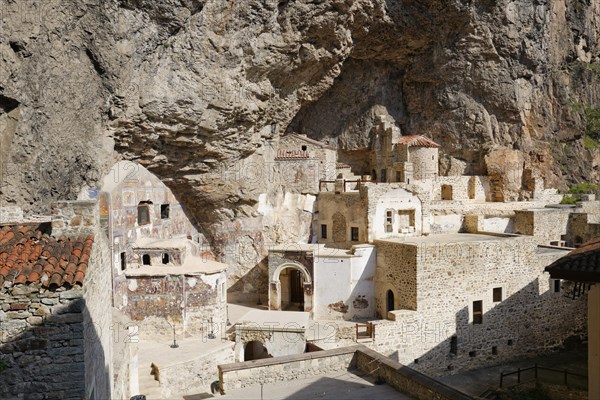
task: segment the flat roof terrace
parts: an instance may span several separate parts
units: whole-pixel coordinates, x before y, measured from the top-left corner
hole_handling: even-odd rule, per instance
[[[376,242],[389,242],[407,244],[413,244],[417,245],[422,244],[448,244],[472,242],[480,242],[510,240],[518,239],[523,237],[522,235],[500,234],[489,234],[481,233],[477,234],[467,233],[452,233],[448,234],[440,234],[416,237],[396,238],[384,239],[376,240]]]

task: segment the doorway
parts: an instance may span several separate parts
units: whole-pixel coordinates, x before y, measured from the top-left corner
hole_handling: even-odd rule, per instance
[[[386,299],[386,316],[387,318],[387,313],[394,310],[394,294],[392,290],[388,290],[387,292]]]

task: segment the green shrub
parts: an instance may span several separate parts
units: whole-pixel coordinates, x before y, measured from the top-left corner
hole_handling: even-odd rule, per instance
[[[561,204],[576,204],[578,200],[575,196],[569,195],[565,195],[560,203]]]
[[[581,183],[571,187],[566,193],[571,194],[589,194],[594,193],[598,191],[600,191],[600,186],[599,184],[589,183]]]
[[[586,132],[585,130],[586,135],[595,140],[600,140],[600,109],[596,108],[586,107],[585,110]]]
[[[575,204],[581,200],[581,195],[586,194],[591,194],[600,191],[600,185],[592,183],[580,183],[570,188],[566,191],[560,204]]]
[[[583,138],[583,145],[586,150],[590,150],[595,149],[599,147],[599,144],[597,140],[591,137],[586,134]]]

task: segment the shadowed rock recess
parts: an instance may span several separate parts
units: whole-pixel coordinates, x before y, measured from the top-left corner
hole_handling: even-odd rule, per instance
[[[276,194],[280,182],[246,177],[254,162],[260,164],[267,141],[288,131],[301,132],[319,140],[338,145],[341,159],[351,160],[369,145],[369,134],[378,114],[390,114],[405,134],[417,133],[429,136],[443,147],[442,172],[481,174],[510,162],[513,168],[538,170],[548,187],[564,187],[573,181],[599,181],[600,151],[583,147],[587,111],[600,107],[600,3],[587,0],[460,1],[408,0],[243,0],[74,0],[18,1],[0,0],[0,115],[1,173],[0,200],[2,205],[19,204],[32,212],[47,212],[51,199],[74,199],[86,188],[95,187],[116,159],[136,160],[165,181],[211,241],[218,256],[227,259],[220,232],[233,217],[245,221],[238,242],[251,249],[249,259],[228,261],[240,266],[230,272],[239,277],[261,261],[266,254],[253,233],[265,230],[267,243],[271,227],[265,227],[257,210],[259,193]]]

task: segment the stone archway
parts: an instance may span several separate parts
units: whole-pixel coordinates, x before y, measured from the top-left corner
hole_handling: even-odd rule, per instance
[[[245,344],[244,349],[244,361],[248,361],[262,359],[271,357],[268,352],[266,348],[262,342],[255,340],[249,342]]]
[[[271,279],[269,291],[269,310],[282,310],[282,287],[281,276],[284,271],[289,272],[293,271],[299,275],[300,283],[303,294],[303,311],[308,312],[312,312],[313,304],[313,285],[311,275],[305,266],[297,263],[284,263],[275,270]],[[288,274],[283,275],[288,276]]]
[[[346,219],[344,215],[340,212],[336,212],[332,218],[333,227],[332,228],[333,233],[332,237],[334,243],[343,243],[348,241],[347,234],[347,228]]]

